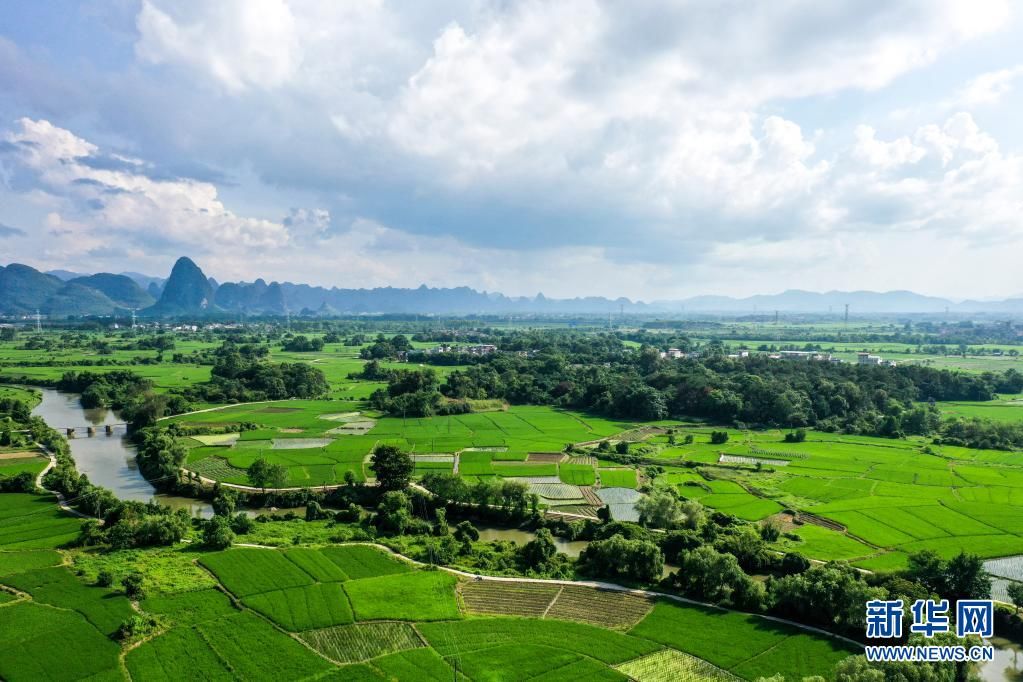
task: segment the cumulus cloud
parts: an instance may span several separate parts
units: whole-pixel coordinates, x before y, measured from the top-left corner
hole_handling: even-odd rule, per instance
[[[216,3],[196,2],[189,4],[175,4],[179,20],[169,8],[166,12],[147,0],[143,0],[137,23],[141,38],[137,45],[137,53],[141,59],[157,64],[181,63],[191,67],[206,70],[228,90],[235,92],[251,87],[274,87],[286,82],[295,72],[300,62],[299,39],[291,10],[285,0],[231,0]]]
[[[36,186],[58,200],[61,210],[51,214],[58,225],[73,231],[76,238],[101,240],[117,235],[142,243],[160,242],[206,248],[213,246],[278,247],[288,242],[288,234],[283,225],[269,220],[239,216],[228,210],[218,198],[217,188],[213,184],[187,179],[155,180],[147,175],[142,161],[122,156],[104,156],[96,145],[46,121],[23,118],[2,137],[7,144],[5,158],[15,172],[28,176]]]
[[[657,297],[697,272],[711,289],[736,280],[735,263],[748,253],[745,287],[787,257],[834,253],[854,255],[881,267],[893,234],[959,239],[976,247],[1019,234],[1020,156],[970,113],[977,107],[996,108],[1020,72],[1016,65],[990,65],[964,87],[959,79],[933,95],[939,112],[886,121],[877,109],[918,97],[944,59],[957,58],[972,40],[978,45],[1011,22],[1008,0],[899,0],[883,3],[790,1],[744,5],[686,1],[635,5],[592,0],[504,2],[451,0],[426,6],[377,0],[371,2],[143,0],[133,16],[132,65],[96,79],[96,102],[79,94],[74,104],[101,122],[80,129],[74,116],[34,116],[17,124],[2,142],[2,178],[46,219],[50,232],[69,232],[83,243],[111,231],[130,246],[158,251],[205,249],[224,277],[287,276],[341,284],[410,284],[410,280],[562,294],[620,285],[620,293]],[[0,84],[4,81],[3,49],[25,54],[0,40]],[[596,284],[593,271],[617,274]],[[917,92],[904,86],[918,73]]]
[[[957,93],[953,100],[954,105],[970,109],[986,105],[996,104],[1008,93],[1012,90],[1015,80],[1023,75],[1023,64],[1010,68],[1000,69],[975,76]]]

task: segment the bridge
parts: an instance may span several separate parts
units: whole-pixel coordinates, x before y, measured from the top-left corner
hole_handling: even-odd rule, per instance
[[[54,427],[56,430],[64,432],[68,438],[73,438],[79,435],[84,435],[91,437],[101,433],[108,436],[119,435],[127,432],[127,423],[114,423],[110,424],[75,426],[68,426]]]

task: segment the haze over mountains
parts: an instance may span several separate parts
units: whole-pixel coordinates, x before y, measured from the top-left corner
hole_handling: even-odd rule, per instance
[[[699,296],[680,300],[644,302],[597,297],[551,299],[539,294],[534,297],[512,297],[465,287],[405,289],[401,288],[345,289],[263,281],[218,283],[187,257],[177,260],[167,280],[134,272],[83,274],[62,270],[43,272],[19,263],[0,267],[0,314],[12,316],[40,313],[52,318],[122,314],[137,309],[142,317],[163,318],[229,315],[321,315],[388,313],[429,314],[501,314],[534,313],[571,314],[620,312],[677,314],[718,312],[737,314],[785,312],[842,314],[847,303],[853,313],[904,313],[983,312],[1013,314],[1023,313],[1023,298],[989,301],[955,301],[903,291],[878,292],[864,291],[819,293],[792,289],[778,294],[736,298],[721,296]]]

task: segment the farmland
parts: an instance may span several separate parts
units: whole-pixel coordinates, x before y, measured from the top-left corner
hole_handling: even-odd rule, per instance
[[[806,524],[793,529],[794,538],[781,540],[778,547],[825,560],[849,560],[870,568],[888,570],[904,565],[907,554],[929,548],[948,558],[963,549],[991,558],[1023,552],[1023,528],[1017,521],[1023,499],[1023,465],[1014,454],[929,444],[921,440],[890,440],[812,432],[804,443],[784,443],[780,432],[735,433],[726,445],[711,446],[698,431],[693,444],[669,449],[671,458],[698,463],[701,476],[691,473],[667,474],[661,483],[674,486],[682,495],[743,518],[764,518],[786,507],[833,521],[834,527]],[[753,466],[749,461],[783,460],[786,466]],[[741,457],[742,461],[720,461],[719,451]]]
[[[715,647],[698,640],[678,647],[660,640],[665,618],[703,626],[701,609],[581,586],[532,583],[465,582],[440,570],[420,570],[369,545],[336,545],[325,547],[298,546],[281,550],[240,548],[192,556],[215,580],[214,586],[183,590],[170,584],[139,601],[137,609],[158,619],[155,634],[124,650],[112,635],[134,610],[126,598],[109,589],[90,585],[66,567],[62,555],[52,550],[0,551],[0,583],[27,595],[21,600],[0,605],[0,674],[6,679],[118,678],[124,669],[135,679],[176,680],[198,669],[209,679],[265,679],[271,670],[275,679],[303,679],[331,673],[333,679],[451,679],[456,670],[468,680],[561,679],[582,675],[595,679],[650,679],[663,670],[724,671]],[[841,646],[736,615],[728,616],[714,625],[739,639],[766,628],[777,636],[759,636],[765,646],[805,636],[809,645],[825,652],[848,651]],[[740,677],[750,679],[768,669],[789,674],[829,673],[831,653],[815,663],[790,663],[780,656],[753,666],[761,649],[751,649],[745,659],[724,663]],[[73,649],[57,665],[43,653],[56,637]],[[536,606],[518,608],[525,601]]]
[[[437,471],[456,472],[466,478],[516,478],[532,483],[562,483],[561,487],[538,488],[537,492],[549,506],[585,503],[584,493],[578,488],[591,486],[599,481],[595,459],[569,460],[560,452],[567,444],[610,437],[635,425],[589,415],[543,407],[519,406],[493,412],[413,419],[380,416],[351,401],[291,401],[227,407],[168,419],[186,429],[214,429],[223,433],[197,435],[182,440],[190,448],[186,468],[204,477],[232,484],[248,484],[246,469],[259,458],[287,467],[287,487],[341,484],[349,471],[359,482],[371,477],[368,460],[373,447],[381,443],[398,446],[411,452],[418,476]],[[603,486],[637,487],[636,472],[631,469],[600,470]]]

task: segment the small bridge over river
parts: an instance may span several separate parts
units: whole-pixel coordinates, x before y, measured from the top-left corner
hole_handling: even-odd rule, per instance
[[[127,423],[112,423],[110,424],[76,426],[66,426],[52,427],[71,438],[82,436],[91,437],[99,435],[113,436],[116,435],[124,435],[127,431]]]

